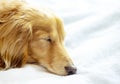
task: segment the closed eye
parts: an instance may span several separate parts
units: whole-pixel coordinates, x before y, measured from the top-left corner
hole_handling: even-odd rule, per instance
[[[53,41],[49,38],[45,39],[49,42],[51,42]]]
[[[43,38],[45,37],[37,39],[39,40],[43,40],[51,43],[52,41],[53,40],[49,37]]]

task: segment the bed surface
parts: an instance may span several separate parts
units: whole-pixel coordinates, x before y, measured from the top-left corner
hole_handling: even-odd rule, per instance
[[[28,0],[26,1],[32,5],[47,7],[51,9],[57,13],[63,20],[64,21],[66,34],[65,43],[66,48],[78,69],[77,74],[69,76],[58,76],[47,72],[44,68],[36,66],[37,65],[26,65],[25,67],[18,69],[12,69],[5,71],[0,71],[0,84],[120,84],[120,0]]]

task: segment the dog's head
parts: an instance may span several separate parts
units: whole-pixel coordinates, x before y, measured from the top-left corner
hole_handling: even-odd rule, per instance
[[[37,13],[36,17],[33,18],[31,22],[32,22],[32,32],[33,36],[32,39],[29,44],[29,48],[31,53],[31,56],[36,60],[43,66],[49,70],[51,72],[61,75],[73,74],[76,73],[76,69],[73,65],[72,61],[66,51],[64,47],[63,40],[64,42],[64,33],[63,24],[61,20],[55,15],[49,11],[45,11],[45,10],[41,12],[37,12]]]

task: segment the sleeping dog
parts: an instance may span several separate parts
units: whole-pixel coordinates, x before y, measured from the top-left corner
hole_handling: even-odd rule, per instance
[[[76,68],[75,68],[71,59],[67,53],[65,49],[63,43],[65,34],[64,36],[64,33],[63,24],[60,18],[57,16],[51,11],[47,9],[42,8],[38,10],[38,9],[33,8],[28,5],[23,1],[17,0],[1,0],[0,3],[0,69],[1,69],[5,70],[10,68],[21,67],[27,63],[36,63],[43,66],[49,71],[56,74],[61,75],[68,75],[75,74],[76,72]]]

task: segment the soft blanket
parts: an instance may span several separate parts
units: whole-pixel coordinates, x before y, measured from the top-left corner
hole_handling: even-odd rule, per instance
[[[65,26],[66,36],[65,41],[65,45],[70,55],[78,69],[77,74],[69,76],[59,76],[49,73],[41,67],[39,67],[35,65],[26,65],[25,67],[18,69],[12,69],[5,71],[0,71],[0,84],[120,84],[120,0],[28,0],[26,1],[32,5],[39,7],[40,6],[49,8],[56,12],[63,19]]]

